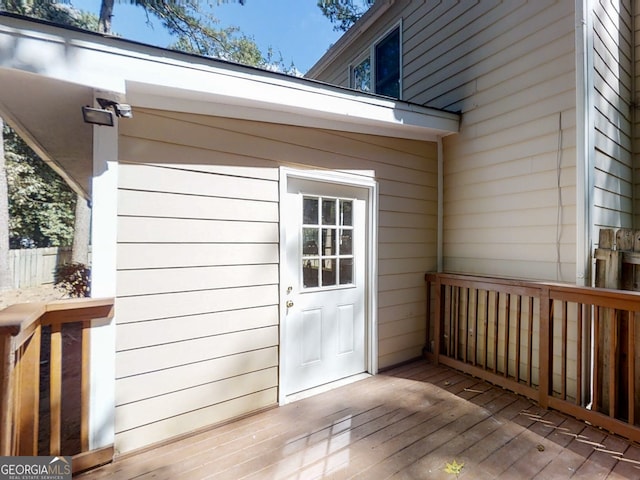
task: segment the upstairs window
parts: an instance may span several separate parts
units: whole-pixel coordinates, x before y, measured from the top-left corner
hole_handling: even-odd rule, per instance
[[[350,86],[357,90],[375,93],[400,99],[401,93],[400,83],[401,75],[401,51],[400,26],[397,26],[378,41],[350,67]]]

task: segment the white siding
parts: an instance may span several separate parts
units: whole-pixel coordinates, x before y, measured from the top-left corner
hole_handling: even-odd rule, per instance
[[[633,222],[632,149],[632,124],[633,118],[631,109],[633,82],[633,58],[631,1],[627,0],[599,0],[594,2],[593,18],[594,30],[593,40],[594,48],[594,96],[595,120],[594,131],[595,135],[594,208],[594,238],[597,243],[599,228],[632,227]]]
[[[461,132],[444,138],[444,265],[445,271],[537,279],[575,281],[576,190],[575,151],[575,17],[573,1],[484,1],[480,2],[398,2],[317,76],[321,80],[345,84],[348,65],[374,38],[399,19],[403,19],[403,100],[462,113]]]
[[[116,447],[122,452],[224,420],[275,404],[277,400],[279,274],[278,241],[278,167],[283,166],[334,169],[375,177],[379,183],[379,367],[383,367],[419,356],[424,342],[425,296],[423,274],[436,266],[436,146],[429,143],[150,110],[136,109],[133,121],[121,122],[119,199],[117,328]]]

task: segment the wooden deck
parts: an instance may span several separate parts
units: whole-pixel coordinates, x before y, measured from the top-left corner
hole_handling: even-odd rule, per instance
[[[107,479],[233,479],[309,479],[320,478],[343,479],[455,479],[456,475],[445,472],[446,463],[465,463],[459,479],[640,479],[640,447],[622,439],[555,412],[542,410],[528,400],[450,369],[419,361],[349,385],[252,416],[143,453],[126,456],[111,464],[79,476],[80,480]]]

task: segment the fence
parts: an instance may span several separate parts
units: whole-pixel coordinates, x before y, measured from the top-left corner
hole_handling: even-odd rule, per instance
[[[71,260],[71,247],[49,247],[47,248],[25,249],[18,249],[10,250],[9,259],[10,270],[12,275],[14,288],[20,288],[37,286],[47,284],[52,284],[54,280],[55,267]]]

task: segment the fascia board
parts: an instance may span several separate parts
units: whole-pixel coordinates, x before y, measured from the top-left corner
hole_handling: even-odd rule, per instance
[[[91,87],[98,91],[108,91],[125,95],[126,101],[135,105],[138,101],[174,97],[174,108],[179,108],[180,102],[192,108],[199,102],[212,109],[216,106],[242,107],[243,114],[250,118],[252,110],[257,116],[266,115],[272,121],[294,124],[304,118],[310,119],[317,118],[319,124],[326,122],[340,122],[342,126],[361,131],[370,125],[378,133],[388,130],[388,134],[396,135],[404,130],[422,133],[422,137],[447,135],[459,131],[459,115],[407,103],[351,91],[299,78],[286,76],[203,58],[131,43],[118,39],[102,37],[48,25],[35,24],[19,19],[0,17],[0,67],[24,70],[48,77]],[[204,113],[215,114],[213,110]]]

